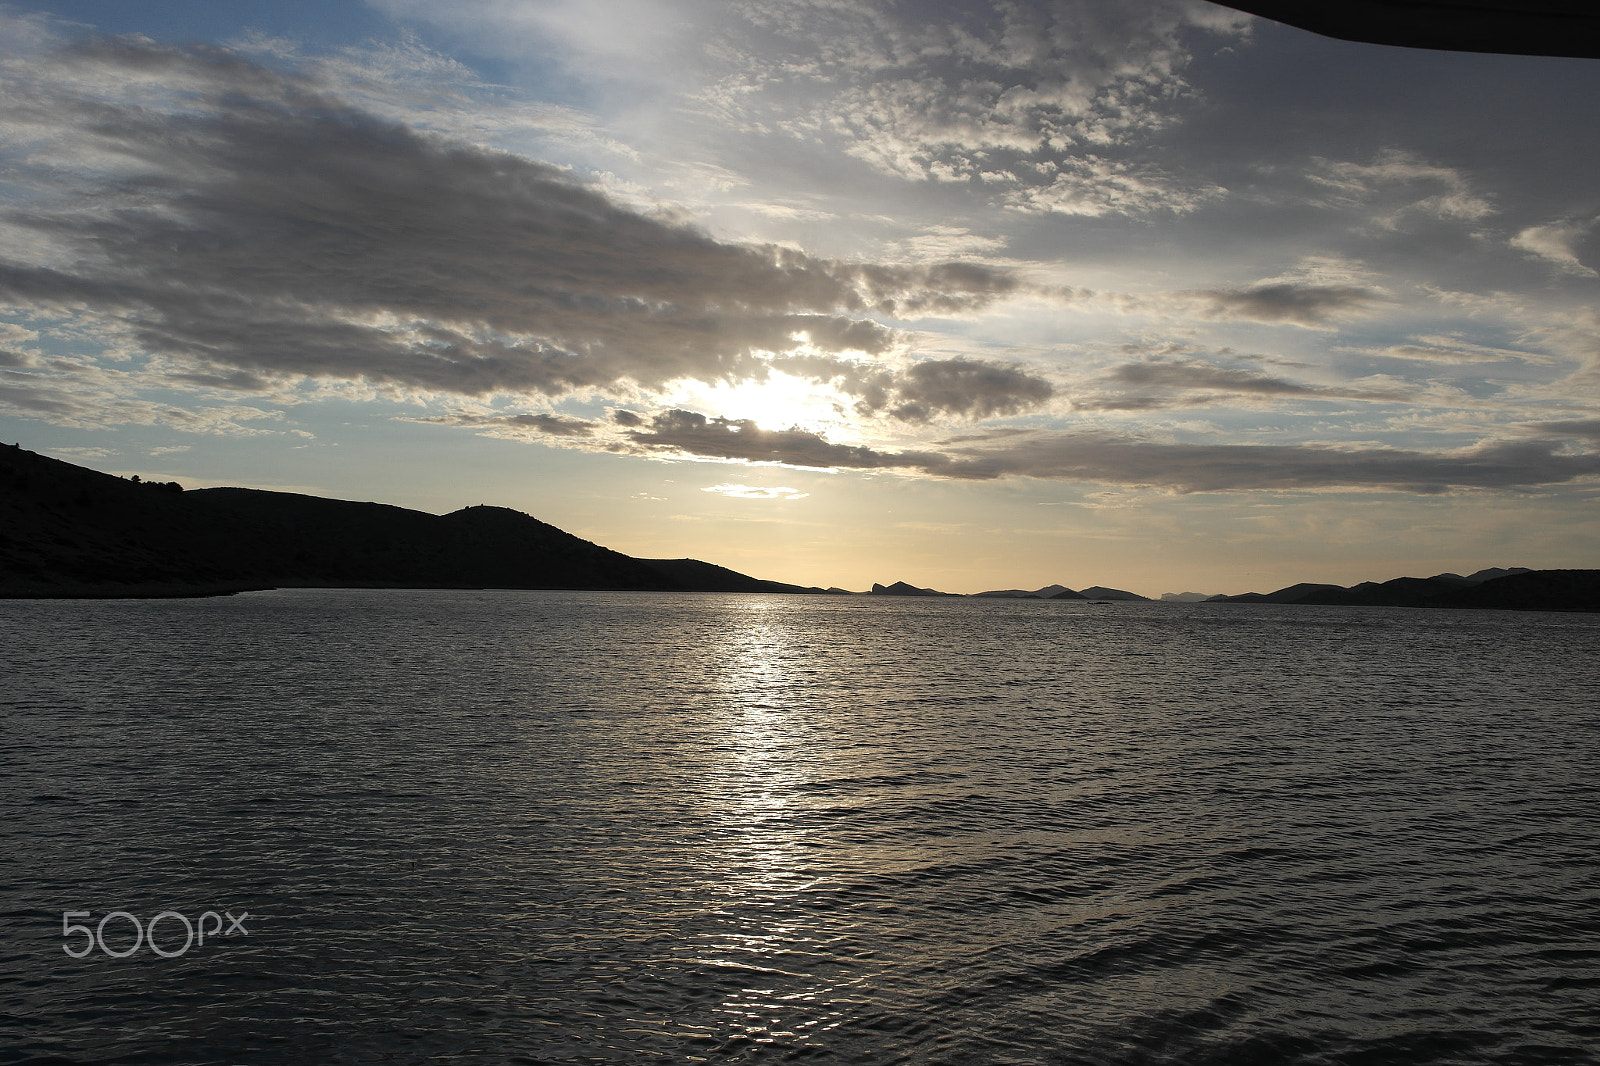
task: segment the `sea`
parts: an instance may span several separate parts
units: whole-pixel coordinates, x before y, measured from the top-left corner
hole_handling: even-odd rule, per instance
[[[1600,615],[1348,607],[539,591],[279,590],[204,600],[0,601],[0,1064],[731,1063],[1182,1064],[1595,1063],[1600,1058]]]

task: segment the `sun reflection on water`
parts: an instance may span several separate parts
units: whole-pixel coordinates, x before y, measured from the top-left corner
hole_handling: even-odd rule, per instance
[[[753,604],[755,608],[727,646],[716,682],[725,711],[723,742],[717,746],[721,757],[709,771],[712,800],[722,837],[729,842],[725,852],[728,891],[746,899],[777,891],[794,880],[803,833],[795,823],[797,791],[809,782],[815,741],[791,670],[796,656],[792,633],[778,612],[768,612]]]
[[[805,896],[816,884],[806,790],[826,756],[825,739],[814,726],[803,669],[814,653],[771,604],[752,596],[723,647],[713,685],[725,710],[715,759],[705,766],[704,793],[720,844],[707,859],[721,924],[704,946],[706,966],[743,971],[748,977],[737,992],[726,995],[714,1010],[731,1031],[757,1042],[803,1040],[839,1025],[840,984],[817,971],[839,968],[825,950],[826,935]]]

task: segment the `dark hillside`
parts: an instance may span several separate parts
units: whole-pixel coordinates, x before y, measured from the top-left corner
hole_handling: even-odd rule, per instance
[[[692,559],[648,559],[640,561],[668,579],[683,587],[701,591],[728,592],[766,592],[820,594],[829,591],[818,587],[805,587],[751,577],[714,564]]]
[[[1253,593],[1217,598],[1207,602],[1268,603],[1332,606],[1432,607],[1567,611],[1600,611],[1600,570],[1562,570],[1532,571],[1521,568],[1495,568],[1470,575],[1442,574],[1427,578],[1404,577],[1382,582],[1363,582],[1349,588],[1322,584],[1299,584],[1267,595]]]
[[[126,480],[9,446],[0,446],[0,597],[199,595],[283,586],[476,587],[629,590],[697,590],[703,577],[714,590],[798,591],[693,560],[677,561],[669,571],[594,544],[514,510],[484,505],[440,516],[393,506],[239,488],[184,491],[177,485]]]
[[[1471,586],[1474,582],[1456,575],[1441,575],[1429,578],[1403,577],[1380,583],[1364,582],[1346,589],[1334,586],[1313,591],[1291,602],[1307,604],[1377,606],[1419,606],[1426,605],[1440,595]]]
[[[178,486],[128,481],[15,448],[0,446],[0,595],[139,595],[194,594],[262,586],[244,577],[222,546],[235,530],[215,528],[213,517],[193,505]]]
[[[1432,598],[1427,605],[1441,607],[1560,611],[1600,611],[1600,570],[1544,570],[1516,573],[1445,593]]]
[[[382,504],[341,501],[289,493],[229,488],[189,492],[223,528],[248,531],[241,544],[249,556],[239,562],[273,586],[369,585],[415,587],[490,587],[592,589],[673,589],[681,587],[639,561],[581,539],[512,509],[485,506],[471,507],[442,516]]]

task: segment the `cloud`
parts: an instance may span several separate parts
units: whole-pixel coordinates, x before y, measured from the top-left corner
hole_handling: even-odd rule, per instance
[[[8,209],[0,223],[30,237],[0,252],[0,298],[33,311],[72,316],[92,306],[94,324],[108,340],[172,360],[171,384],[260,392],[305,379],[352,381],[403,391],[481,397],[497,394],[628,394],[686,378],[711,383],[756,376],[770,355],[801,350],[829,357],[876,358],[901,349],[903,337],[874,318],[973,313],[1018,289],[1008,271],[967,262],[910,266],[823,260],[786,247],[724,243],[692,228],[635,212],[545,163],[428,134],[357,108],[304,77],[276,72],[214,47],[168,48],[138,38],[86,42],[21,70],[10,120],[42,146],[14,173],[34,183],[35,195]],[[905,378],[909,404],[937,388],[935,372]],[[932,396],[929,409],[959,409]]]
[[[745,4],[715,29],[715,53],[726,60],[700,94],[700,108],[750,132],[778,130],[808,144],[833,146],[884,175],[912,182],[967,184],[989,190],[991,202],[1020,210],[1090,216],[1185,211],[1219,191],[1134,157],[1151,135],[1175,121],[1177,103],[1190,90],[1183,77],[1191,43],[1203,34],[1236,39],[1248,32],[1249,18],[1219,7],[1158,0],[1110,4],[1073,0],[1044,4],[995,2],[971,4],[853,5],[805,1]]]
[[[1092,307],[1097,304],[1125,314],[1150,313],[1223,322],[1244,321],[1273,325],[1283,324],[1321,331],[1334,328],[1341,320],[1368,314],[1395,302],[1388,292],[1371,280],[1371,272],[1361,263],[1336,257],[1302,256],[1293,270],[1244,285],[1194,288],[1152,293],[1130,294],[1104,293],[1086,289],[1056,288],[1049,293],[1061,301]]]
[[[845,396],[856,398],[855,411],[864,416],[883,413],[906,423],[925,423],[941,417],[971,420],[1016,414],[1044,404],[1056,394],[1051,382],[1014,364],[975,359],[927,359],[900,369],[824,356],[787,356],[773,360],[774,369],[831,385]]]
[[[191,408],[124,395],[129,387],[115,375],[88,368],[72,367],[58,360],[59,377],[45,377],[36,372],[0,368],[0,413],[45,419],[56,424],[83,429],[103,429],[121,425],[161,426],[182,432],[237,436],[253,436],[287,431],[248,424],[262,421],[282,422],[283,412],[240,405]]]
[[[117,454],[115,450],[106,448],[85,446],[86,447],[62,447],[52,448],[46,453],[69,462],[78,463],[92,462],[107,459]]]
[[[796,500],[806,498],[811,494],[789,487],[757,487],[734,483],[727,483],[704,487],[702,491],[739,499],[763,499]]]
[[[1530,423],[1523,426],[1524,431],[1532,435],[1542,437],[1552,436],[1585,439],[1600,445],[1600,418]]]
[[[1583,223],[1559,223],[1528,227],[1511,240],[1513,246],[1551,263],[1561,272],[1589,278],[1600,277],[1600,273],[1582,262],[1575,251],[1575,244],[1587,235],[1594,225],[1594,220]]]
[[[1430,163],[1409,152],[1393,149],[1382,151],[1372,163],[1316,159],[1310,179],[1322,189],[1331,205],[1360,208],[1370,225],[1389,230],[1398,229],[1414,218],[1442,221],[1476,222],[1494,213],[1493,204],[1474,191],[1467,176],[1455,168]]]
[[[675,410],[657,415],[648,426],[624,433],[637,453],[738,460],[813,468],[910,471],[966,481],[1014,477],[1152,487],[1179,493],[1261,491],[1372,490],[1435,494],[1457,489],[1525,489],[1600,477],[1600,454],[1568,452],[1550,440],[1490,442],[1455,452],[1429,452],[1396,448],[1172,443],[1088,430],[1047,431],[990,438],[984,442],[948,447],[942,452],[886,450],[830,443],[822,435],[803,430],[765,431],[750,421],[707,417],[694,412]]]
[[[1411,338],[1409,342],[1371,349],[1346,349],[1361,354],[1411,361],[1451,364],[1467,364],[1493,362],[1518,362],[1542,364],[1551,362],[1551,356],[1522,350],[1493,347],[1475,343],[1458,337],[1444,336],[1420,336]]]
[[[1356,285],[1337,285],[1284,281],[1233,289],[1204,289],[1175,294],[1178,299],[1192,300],[1200,317],[1218,320],[1244,320],[1272,324],[1288,324],[1312,329],[1325,328],[1337,319],[1362,313],[1388,301],[1377,289]]]
[[[910,367],[895,386],[892,413],[903,421],[926,422],[934,413],[948,413],[974,419],[1013,414],[1043,403],[1052,397],[1055,388],[1046,380],[1016,368],[976,360],[926,360]]]
[[[0,368],[16,368],[31,367],[37,365],[39,353],[37,349],[16,347],[36,341],[39,336],[37,332],[13,323],[0,321]]]
[[[1224,189],[1211,183],[1192,180],[1183,184],[1151,163],[1109,159],[1100,154],[1088,153],[1082,156],[1036,165],[1030,169],[1045,179],[1042,183],[1020,182],[1002,195],[1001,202],[1009,208],[1032,214],[1058,214],[1094,217],[1113,214],[1142,215],[1162,211],[1181,215],[1227,196]]]
[[[1166,406],[1187,406],[1241,396],[1355,400],[1378,402],[1401,402],[1411,398],[1410,393],[1394,388],[1331,387],[1302,384],[1239,367],[1224,367],[1193,360],[1150,358],[1117,366],[1108,371],[1103,380],[1111,385],[1145,390],[1142,395],[1082,396],[1074,398],[1074,406],[1085,409],[1128,410],[1154,409]],[[1158,395],[1151,395],[1148,390],[1157,390]],[[1196,397],[1195,393],[1210,394]]]
[[[623,434],[636,454],[664,454],[778,464],[815,469],[903,469],[944,470],[952,467],[951,459],[934,452],[885,452],[862,446],[830,443],[823,435],[802,429],[766,430],[747,419],[710,418],[697,412],[675,409],[655,415],[646,426],[625,430]]]
[[[488,414],[465,412],[454,412],[445,415],[410,417],[401,420],[420,423],[489,430],[491,435],[523,439],[547,436],[577,438],[584,438],[592,436],[597,424],[589,421],[546,413]]]
[[[1269,490],[1359,489],[1433,494],[1455,489],[1518,489],[1600,477],[1600,454],[1565,454],[1549,441],[1489,442],[1464,451],[1439,453],[1387,448],[1325,448],[1307,445],[1254,445],[1161,443],[1089,432],[1066,431],[1017,440],[1000,449],[957,450],[950,476],[962,476],[961,471],[982,468],[988,477],[1004,475],[1157,487],[1182,493]]]

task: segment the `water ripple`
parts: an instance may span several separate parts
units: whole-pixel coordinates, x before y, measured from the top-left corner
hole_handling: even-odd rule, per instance
[[[633,594],[299,590],[199,601],[2,603],[4,767],[0,972],[7,1063],[783,1062],[1076,1063],[1584,1063],[1600,1043],[1600,804],[1594,791],[1600,700],[1595,617],[1381,609],[1229,607]],[[63,910],[245,914],[250,931],[173,957],[64,954]]]

